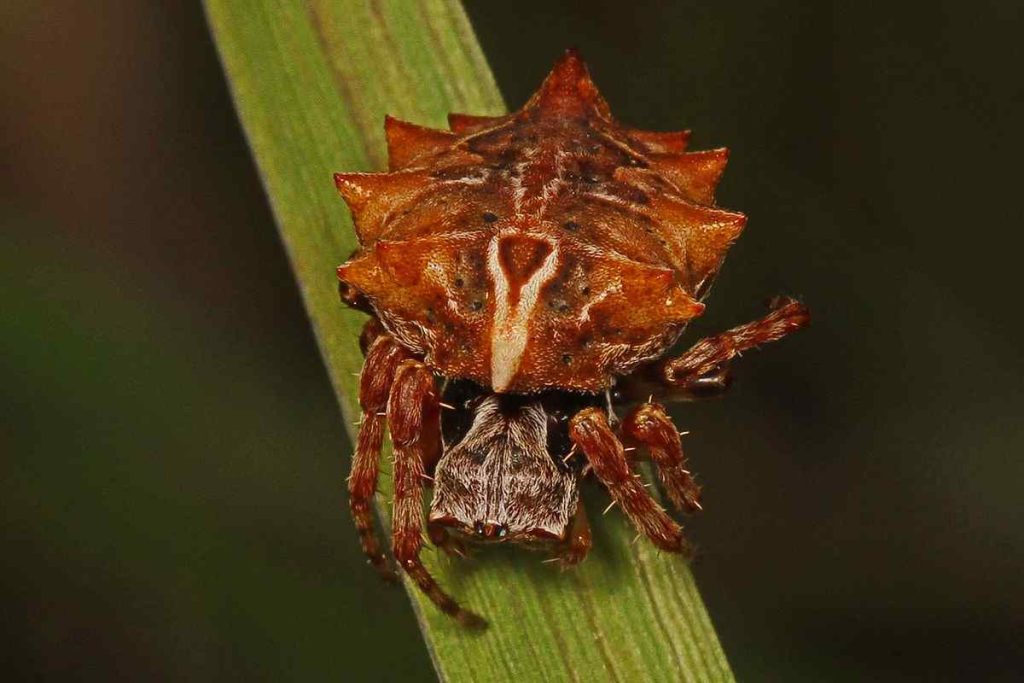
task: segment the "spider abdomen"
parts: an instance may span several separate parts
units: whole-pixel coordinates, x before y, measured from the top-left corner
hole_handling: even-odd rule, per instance
[[[725,150],[685,153],[686,133],[652,133],[626,128],[614,120],[579,58],[571,51],[558,64],[538,92],[518,113],[497,117],[451,116],[451,131],[432,130],[388,118],[390,173],[336,175],[337,186],[352,209],[361,246],[354,258],[339,268],[339,278],[367,298],[388,331],[442,376],[469,379],[498,392],[524,393],[550,388],[600,392],[612,379],[665,352],[690,320],[703,312],[699,301],[745,221],[742,215],[713,208],[713,191],[726,162]]]

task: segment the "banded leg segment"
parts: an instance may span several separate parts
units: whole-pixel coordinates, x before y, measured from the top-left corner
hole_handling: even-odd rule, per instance
[[[613,499],[623,510],[635,526],[659,548],[672,552],[686,552],[688,548],[681,528],[654,499],[642,482],[640,476],[632,471],[623,447],[610,425],[606,413],[598,408],[587,408],[573,417],[570,423],[570,439],[578,445],[589,461],[595,474],[608,490]]]
[[[670,499],[677,508],[690,512],[702,510],[699,500],[701,490],[688,470],[678,431],[663,407],[655,403],[645,403],[634,408],[625,418],[622,425],[623,433],[632,440],[647,448],[651,457],[655,464],[658,475]]]
[[[664,363],[661,367],[662,379],[671,387],[690,390],[694,393],[700,393],[701,385],[709,381],[713,384],[720,383],[715,377],[727,376],[728,364],[734,357],[745,351],[766,343],[776,341],[809,324],[810,316],[808,309],[801,303],[788,297],[776,297],[771,303],[771,312],[763,318],[731,329],[725,332],[699,341],[683,354]]]
[[[394,581],[398,578],[389,566],[375,531],[372,504],[377,490],[379,462],[383,439],[384,417],[391,384],[400,363],[409,357],[408,353],[388,335],[382,333],[369,347],[360,377],[359,400],[362,412],[361,420],[351,472],[348,479],[349,503],[363,551],[375,569],[386,580]]]
[[[423,523],[422,494],[426,477],[425,462],[437,448],[440,441],[439,432],[440,404],[434,377],[425,365],[415,360],[405,360],[398,368],[388,403],[388,415],[394,455],[394,508],[392,518],[393,553],[400,566],[439,609],[455,618],[466,627],[482,627],[487,623],[479,616],[463,608],[440,587],[424,566],[419,556],[423,542]]]

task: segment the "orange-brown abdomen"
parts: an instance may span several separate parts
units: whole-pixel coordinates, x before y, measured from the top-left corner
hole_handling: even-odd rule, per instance
[[[639,364],[661,355],[676,340],[688,321],[702,313],[701,299],[745,221],[743,215],[714,208],[712,195],[726,163],[726,150],[685,153],[688,133],[653,133],[626,128],[614,120],[576,53],[568,52],[521,111],[502,117],[450,116],[451,131],[432,130],[388,118],[390,173],[336,175],[336,184],[352,210],[361,246],[355,257],[338,269],[340,279],[365,297],[392,335],[444,377],[469,379],[496,392],[525,393],[551,388],[598,392]]]

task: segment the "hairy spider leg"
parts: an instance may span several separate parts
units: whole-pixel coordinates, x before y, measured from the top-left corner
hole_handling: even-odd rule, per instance
[[[631,468],[622,444],[611,427],[606,412],[591,406],[574,415],[570,423],[570,437],[587,458],[596,476],[608,490],[613,499],[623,510],[635,526],[659,548],[672,552],[688,553],[689,548],[683,536],[682,528],[665,511],[651,495],[638,475]]]
[[[392,548],[399,565],[438,608],[468,627],[483,627],[487,622],[474,613],[464,609],[440,587],[423,565],[419,556],[423,541],[423,491],[425,476],[425,462],[434,456],[440,445],[440,400],[433,375],[424,364],[416,360],[405,360],[398,367],[388,402],[388,416],[394,455],[394,482],[395,492],[392,522]]]
[[[770,304],[772,310],[762,318],[699,341],[679,357],[666,361],[661,365],[663,382],[674,388],[697,389],[703,379],[719,374],[727,369],[729,361],[742,352],[766,343],[776,341],[808,325],[810,320],[809,311],[803,304],[789,297],[775,297]]]
[[[558,559],[564,569],[578,564],[585,559],[592,546],[592,537],[590,525],[588,520],[583,501],[579,499],[575,513],[569,528],[567,538],[563,545]]]
[[[702,510],[699,500],[701,489],[687,468],[687,463],[681,444],[680,435],[663,406],[656,403],[643,403],[632,409],[625,418],[621,428],[624,435],[646,448],[655,464],[658,475],[669,498],[678,509],[690,512]]]
[[[408,353],[387,334],[377,336],[368,349],[360,377],[359,401],[362,412],[356,447],[348,483],[350,509],[357,529],[362,549],[372,565],[383,578],[394,582],[398,578],[389,565],[375,532],[372,505],[378,482],[379,460],[383,441],[384,415],[393,378],[400,363],[409,357]]]

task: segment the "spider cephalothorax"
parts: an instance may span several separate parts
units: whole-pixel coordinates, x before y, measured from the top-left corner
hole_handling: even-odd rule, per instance
[[[628,128],[615,121],[576,53],[569,51],[521,111],[497,118],[450,114],[450,131],[433,130],[387,118],[390,172],[336,174],[336,184],[352,211],[361,249],[338,270],[344,300],[373,314],[362,339],[367,356],[360,389],[363,418],[350,484],[351,502],[365,551],[381,572],[390,573],[374,536],[370,509],[386,417],[395,449],[394,553],[401,565],[438,605],[468,624],[480,621],[442,592],[420,563],[422,488],[429,483],[435,488],[427,527],[432,541],[451,552],[461,553],[460,539],[562,544],[565,563],[581,561],[590,543],[576,488],[587,464],[632,520],[660,548],[683,551],[682,531],[635,478],[619,434],[654,460],[670,501],[684,510],[699,509],[698,488],[686,470],[678,434],[661,406],[651,401],[633,407],[620,425],[613,411],[654,384],[667,388],[670,397],[692,398],[725,388],[730,359],[742,350],[781,337],[807,323],[807,310],[794,300],[777,299],[767,317],[700,342],[678,359],[661,359],[691,320],[703,312],[703,299],[728,249],[744,227],[744,215],[715,208],[713,193],[728,156],[724,149],[686,153],[688,132],[656,133]]]

